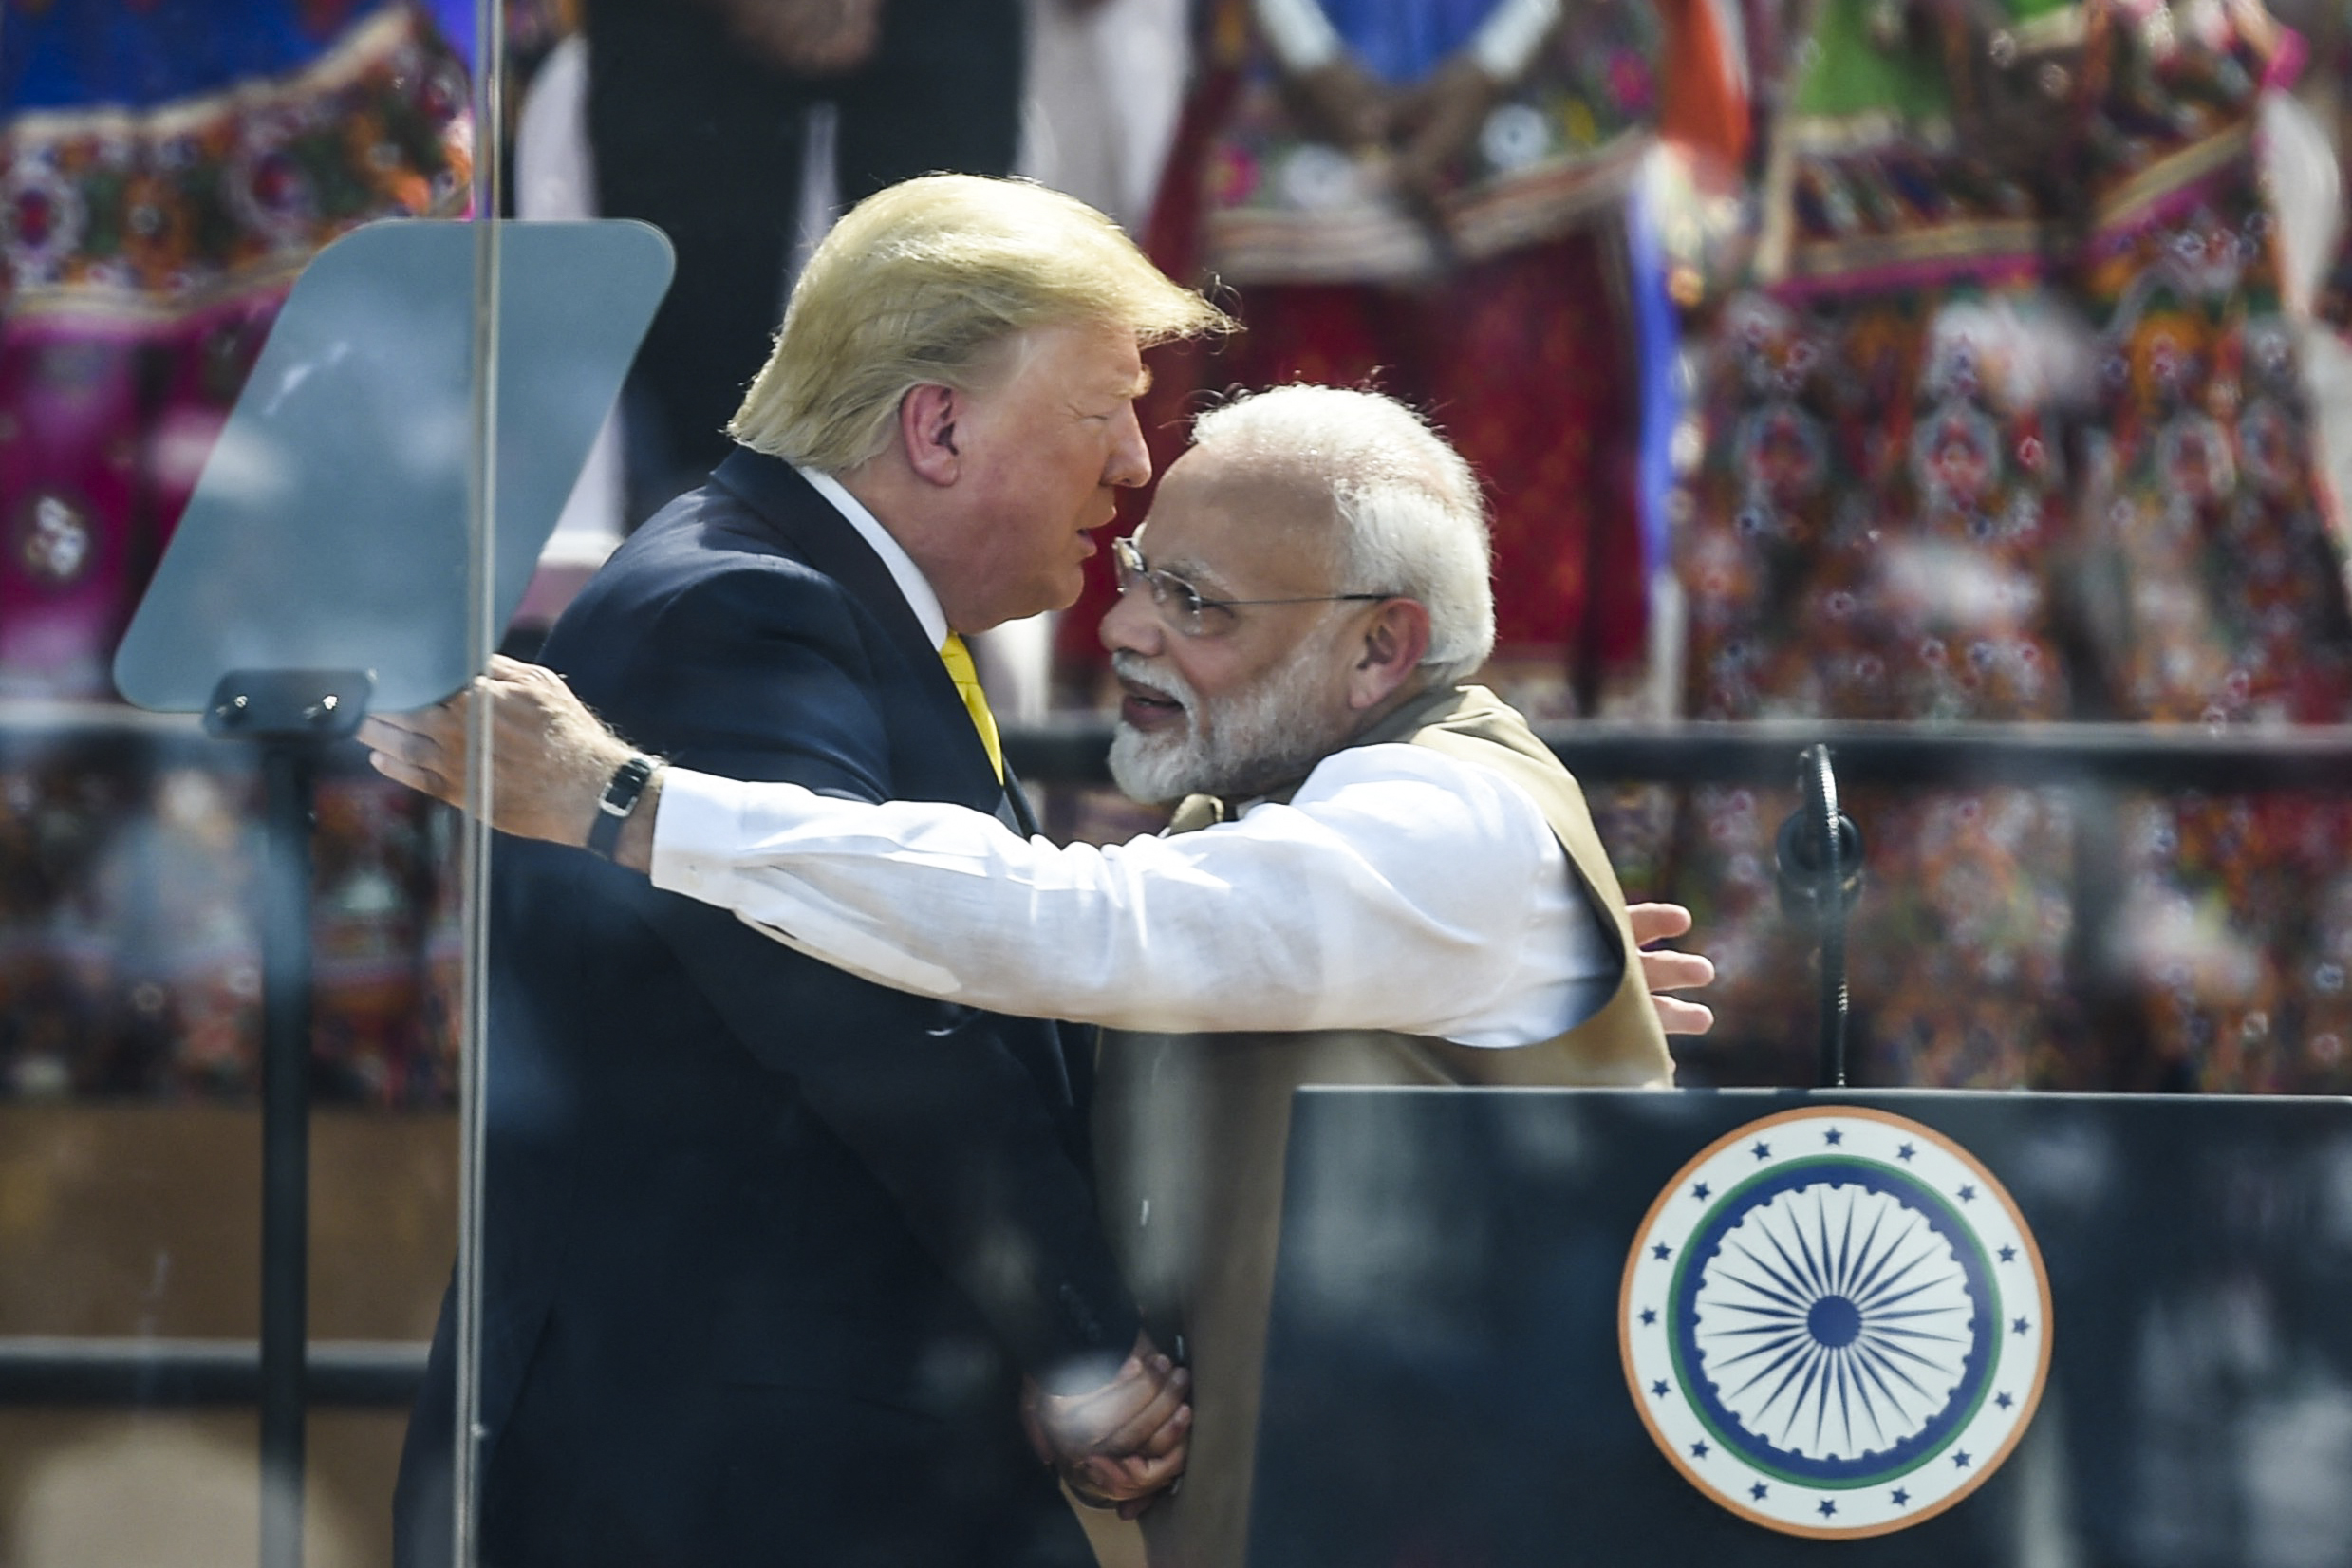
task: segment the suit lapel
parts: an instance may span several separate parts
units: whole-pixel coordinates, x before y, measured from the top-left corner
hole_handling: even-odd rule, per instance
[[[947,751],[958,780],[968,782],[961,802],[1017,825],[1005,815],[1010,789],[999,786],[977,729],[936,648],[884,562],[845,516],[784,460],[739,447],[715,471],[714,479],[739,496],[803,560],[843,586],[872,615],[911,673],[914,697],[927,708],[933,733]]]
[[[1038,831],[1036,814],[1009,770],[1000,786],[976,728],[944,664],[886,564],[840,512],[785,461],[739,448],[716,470],[713,479],[740,498],[789,551],[838,583],[869,612],[910,674],[913,699],[925,705],[928,733],[944,750],[961,795],[954,803],[987,812],[1025,837]],[[1046,1020],[1006,1020],[1004,1039],[1060,1105],[1081,1111],[1091,1099],[1092,1077],[1092,1032]],[[1086,1164],[1087,1129],[1082,1112],[1064,1131],[1074,1141],[1073,1153]],[[960,1020],[979,1017],[972,1009],[942,1003],[943,1015]]]

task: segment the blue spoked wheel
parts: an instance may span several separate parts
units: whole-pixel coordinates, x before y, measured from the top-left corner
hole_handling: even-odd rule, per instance
[[[1760,1470],[1809,1485],[1845,1488],[1887,1483],[1931,1461],[1954,1439],[1986,1394],[2001,1303],[1985,1251],[1943,1199],[1906,1173],[1831,1156],[1794,1162],[1753,1178],[1729,1194],[1685,1246],[1671,1293],[1675,1363],[1706,1426]]]

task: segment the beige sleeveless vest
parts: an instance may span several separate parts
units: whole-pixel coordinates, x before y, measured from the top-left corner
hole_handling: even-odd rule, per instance
[[[1381,1031],[1157,1036],[1106,1032],[1101,1042],[1094,1118],[1096,1166],[1106,1227],[1163,1349],[1179,1344],[1192,1370],[1195,1420],[1185,1483],[1143,1518],[1151,1568],[1239,1568],[1244,1550],[1262,1359],[1277,1244],[1292,1092],[1303,1084],[1665,1086],[1673,1070],[1639,966],[1620,891],[1576,781],[1510,708],[1483,687],[1437,691],[1410,702],[1353,742],[1421,744],[1510,777],[1539,805],[1615,938],[1624,972],[1613,998],[1593,1017],[1548,1042],[1500,1051]],[[1196,796],[1178,809],[1171,832],[1205,827],[1223,816],[1221,802]]]

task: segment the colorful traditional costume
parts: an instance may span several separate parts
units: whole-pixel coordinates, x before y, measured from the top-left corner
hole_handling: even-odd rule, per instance
[[[1677,555],[1691,611],[1688,712],[1702,719],[2112,719],[2249,727],[2344,719],[2352,690],[2342,545],[2315,485],[2305,402],[2253,144],[2258,92],[2295,63],[2296,40],[2236,0],[2031,0],[1990,35],[1867,0],[1823,0],[1772,144],[1758,289],[1725,309],[1704,372],[1705,447]],[[2352,888],[2344,854],[2352,812],[2340,799],[2116,795],[2086,789],[1869,793],[1857,812],[1871,846],[1871,887],[1856,924],[1855,976],[1871,1082],[1954,1085],[2343,1090],[2352,1080]],[[1809,980],[1798,936],[1773,913],[1771,837],[1789,801],[1745,789],[1697,792],[1685,828],[1680,885],[1723,971],[1721,1037],[1698,1060],[1725,1076],[1802,1078],[1811,1034]],[[2051,124],[2035,157],[1988,143],[1984,130],[2039,101]],[[2007,78],[2025,95],[2002,109],[1985,96]]]
[[[69,741],[10,729],[7,699],[103,699],[112,653],[292,278],[318,249],[355,225],[381,217],[462,215],[469,198],[472,143],[467,66],[427,9],[332,0],[8,0],[0,19],[0,1093],[240,1092],[255,1070],[258,994],[247,758],[206,756],[203,768],[100,727]],[[336,1091],[395,1102],[434,1098],[448,1087],[426,1021],[424,932],[435,855],[415,805],[378,779],[328,782],[320,810],[319,1027],[322,1074]],[[463,24],[471,5],[443,0],[449,17]]]
[[[1500,652],[1490,678],[1536,717],[1572,712],[1637,673],[1644,645],[1645,551],[1636,457],[1644,433],[1643,377],[1660,375],[1670,340],[1635,327],[1637,278],[1625,263],[1624,219],[1631,192],[1652,144],[1676,49],[1700,57],[1681,101],[1726,123],[1713,103],[1727,93],[1704,0],[1601,0],[1561,8],[1515,0],[1227,1],[1212,9],[1203,73],[1164,182],[1148,248],[1170,274],[1230,287],[1247,329],[1218,349],[1164,354],[1147,424],[1163,463],[1183,446],[1185,419],[1204,393],[1300,381],[1376,386],[1427,411],[1486,480],[1495,510]],[[1300,49],[1279,33],[1327,28],[1331,47],[1391,91],[1413,87],[1457,58],[1472,57],[1508,84],[1433,198],[1408,193],[1385,149],[1349,151],[1316,139],[1290,95]],[[1098,669],[1094,629],[1110,593],[1107,573],[1063,627],[1065,667]],[[1668,9],[1701,19],[1670,37],[1660,19]]]

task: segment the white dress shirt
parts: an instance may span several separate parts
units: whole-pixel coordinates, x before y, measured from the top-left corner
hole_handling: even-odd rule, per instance
[[[1534,800],[1501,774],[1407,743],[1344,749],[1320,762],[1289,804],[1258,803],[1230,823],[1105,848],[1021,838],[990,815],[934,802],[843,802],[788,783],[738,783],[671,767],[663,774],[650,873],[656,886],[731,909],[785,944],[887,985],[999,1012],[1167,1033],[1380,1028],[1499,1048],[1547,1040],[1599,1010],[1621,980],[1597,917]]]

